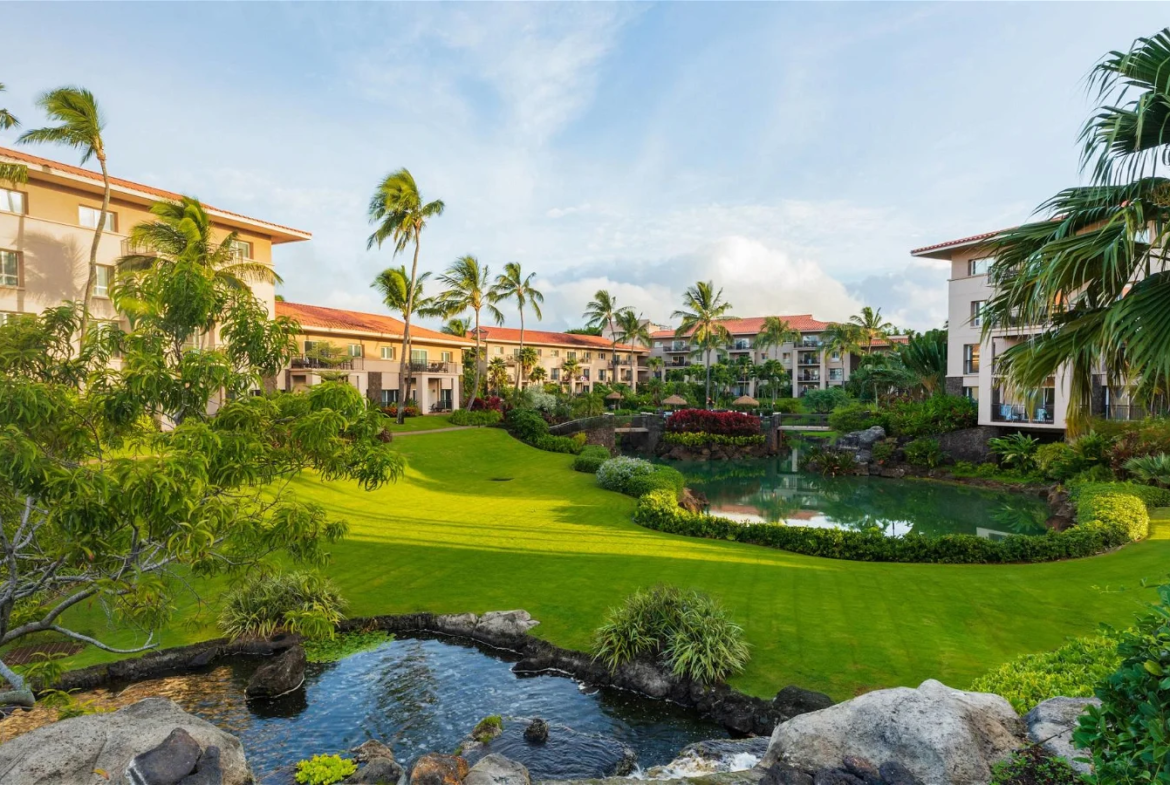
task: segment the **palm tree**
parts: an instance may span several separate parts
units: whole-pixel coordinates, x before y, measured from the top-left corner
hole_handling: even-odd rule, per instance
[[[683,299],[683,309],[674,311],[671,317],[681,319],[680,327],[675,332],[676,337],[683,338],[689,334],[691,340],[701,352],[705,352],[706,375],[705,392],[705,406],[709,408],[711,399],[711,352],[718,347],[727,344],[731,339],[730,333],[722,321],[730,317],[731,304],[722,300],[722,289],[716,291],[712,282],[700,281],[686,290]]]
[[[543,366],[537,366],[529,373],[528,377],[530,381],[536,384],[542,384],[547,378],[547,372]]]
[[[861,309],[861,313],[850,317],[849,321],[857,330],[861,343],[865,346],[867,355],[871,353],[874,342],[886,340],[893,332],[895,328],[893,324],[884,320],[881,314],[881,308],[876,309],[866,306]]]
[[[635,314],[631,309],[623,309],[617,313],[616,323],[621,343],[626,344],[633,348],[640,346],[649,347],[652,343],[652,339],[648,321],[642,318],[640,314]],[[636,352],[630,351],[631,369],[631,391],[636,394],[638,369]]]
[[[430,219],[441,215],[445,205],[440,199],[425,203],[413,177],[407,169],[403,168],[389,174],[378,186],[370,202],[368,210],[370,223],[377,225],[367,242],[368,249],[376,245],[380,248],[387,239],[394,243],[394,256],[398,256],[410,243],[414,245],[412,266],[406,289],[407,301],[402,312],[404,316],[403,352],[400,363],[399,386],[399,400],[404,403],[411,375],[409,360],[411,349],[411,316],[416,310],[412,298],[417,289],[416,284],[421,234]],[[404,423],[405,409],[404,405],[398,407],[397,423]]]
[[[1089,174],[1089,184],[1063,190],[1037,208],[1035,221],[993,236],[978,252],[995,258],[988,277],[995,291],[984,308],[983,334],[1021,325],[1040,326],[1039,333],[997,355],[996,364],[1010,387],[1025,391],[1040,389],[1059,369],[1066,369],[1070,387],[1067,424],[1071,436],[1084,431],[1090,423],[1094,374],[1103,370],[1107,384],[1131,383],[1137,396],[1165,387],[1170,375],[1170,271],[1162,269],[1165,250],[1170,234],[1170,180],[1157,171],[1170,155],[1170,121],[1165,108],[1170,102],[1170,88],[1164,76],[1170,69],[1170,27],[1151,37],[1138,38],[1127,52],[1112,51],[1094,67],[1089,80],[1101,104],[1082,129],[1082,170]]]
[[[595,294],[593,300],[587,304],[583,316],[586,320],[586,327],[596,329],[609,328],[611,340],[611,372],[614,379],[618,377],[617,360],[618,329],[617,324],[620,314],[630,310],[618,307],[614,296],[606,290],[598,290]]]
[[[475,256],[465,255],[455,260],[437,279],[447,287],[438,297],[444,309],[451,314],[461,313],[470,310],[474,316],[472,330],[474,334],[476,363],[474,373],[474,385],[466,405],[469,409],[473,405],[480,388],[482,352],[481,341],[481,313],[485,308],[498,325],[503,323],[503,315],[488,298],[490,275],[488,266],[480,263]]]
[[[529,346],[520,349],[517,359],[518,376],[527,380],[532,369],[535,368],[539,360],[539,356],[535,348]]]
[[[415,314],[425,317],[444,317],[446,313],[439,302],[434,298],[425,296],[423,290],[424,284],[431,274],[426,272],[416,276],[413,281],[413,286],[404,266],[385,268],[372,282],[371,287],[377,290],[381,296],[384,304],[389,310],[401,314],[404,325],[403,355],[405,360],[409,351],[406,337],[409,329],[404,326],[409,324]],[[404,404],[410,387],[403,387],[400,381],[404,378],[400,370],[399,401]],[[409,378],[413,382],[413,365],[406,365],[412,371]],[[401,418],[405,405],[400,405],[398,409]],[[404,365],[400,361],[400,369]]]
[[[935,395],[944,388],[947,362],[947,330],[935,329],[912,337],[897,350],[904,366],[917,377],[919,384],[927,396]]]
[[[488,384],[497,395],[508,382],[508,376],[507,365],[502,357],[495,357],[487,364],[487,374]]]
[[[442,326],[440,330],[442,333],[455,336],[465,337],[469,331],[469,324],[467,319],[461,318],[449,318]]]
[[[535,276],[535,272],[525,276],[519,263],[505,263],[504,272],[498,275],[488,294],[489,299],[493,304],[510,299],[516,302],[520,317],[520,335],[519,348],[522,353],[524,346],[524,332],[525,328],[524,311],[525,305],[530,305],[537,319],[542,319],[540,304],[544,302],[543,294],[532,286],[532,280]],[[516,389],[519,389],[520,377],[517,373]]]
[[[13,164],[0,162],[0,182],[17,183],[27,182],[27,167],[20,164]],[[21,125],[16,117],[6,109],[0,106],[0,130],[7,130]],[[4,92],[6,88],[4,84],[0,82],[0,92]]]
[[[569,358],[564,360],[561,367],[562,377],[564,381],[568,382],[569,392],[572,396],[575,391],[575,380],[579,377],[581,369],[579,362],[576,358]]]
[[[767,382],[771,395],[772,408],[775,409],[776,395],[780,380],[783,379],[787,371],[782,362],[775,359],[766,359],[759,367],[757,374],[759,379]]]
[[[647,366],[654,378],[662,378],[662,370],[664,366],[664,359],[661,357],[656,357],[652,356],[647,359]]]
[[[27,131],[18,138],[18,143],[48,143],[61,144],[81,150],[83,164],[96,157],[100,167],[103,181],[103,196],[101,209],[91,246],[87,280],[83,298],[84,311],[80,332],[83,340],[90,318],[89,307],[93,294],[97,272],[97,255],[102,235],[106,228],[111,191],[106,152],[102,135],[105,123],[96,99],[90,91],[77,87],[62,87],[44,94],[38,98],[37,104],[57,125]]]
[[[760,332],[756,337],[755,343],[756,347],[766,357],[767,350],[777,348],[788,342],[796,343],[801,339],[802,333],[791,326],[787,321],[777,316],[769,316],[765,318]],[[773,388],[773,407],[775,402],[775,392]],[[794,351],[793,358],[794,363],[796,354]],[[791,370],[795,372],[795,367]]]

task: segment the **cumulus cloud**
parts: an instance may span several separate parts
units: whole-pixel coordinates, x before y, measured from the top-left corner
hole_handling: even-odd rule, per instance
[[[948,262],[936,260],[915,259],[902,270],[871,275],[847,287],[853,296],[866,302],[882,308],[884,317],[899,327],[924,330],[943,326],[948,317],[947,280],[950,266]]]

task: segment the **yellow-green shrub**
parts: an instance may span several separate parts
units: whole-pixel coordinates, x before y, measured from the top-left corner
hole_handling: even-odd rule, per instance
[[[1077,503],[1077,521],[1082,525],[1091,521],[1099,521],[1107,525],[1118,526],[1132,542],[1143,539],[1149,534],[1149,515],[1145,504],[1139,497],[1126,493],[1107,493],[1086,495],[1082,494]]]
[[[1094,688],[1116,670],[1120,661],[1115,641],[1102,637],[1075,638],[1054,651],[1024,655],[1008,662],[978,678],[971,685],[971,690],[998,694],[1008,700],[1017,712],[1024,714],[1043,701],[1057,696],[1076,697],[1092,697]]]

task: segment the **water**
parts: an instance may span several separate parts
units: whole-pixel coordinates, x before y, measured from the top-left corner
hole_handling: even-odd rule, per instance
[[[685,473],[690,487],[703,493],[710,502],[710,513],[746,523],[782,523],[790,525],[855,530],[878,530],[888,536],[901,536],[911,532],[922,535],[971,534],[997,539],[1012,534],[1042,534],[1049,511],[1044,500],[1034,495],[981,489],[927,481],[854,476],[830,478],[794,469],[798,456],[765,460],[731,462],[671,463]]]
[[[452,753],[482,717],[494,714],[515,718],[543,717],[552,725],[551,739],[563,725],[582,735],[610,737],[635,749],[641,768],[668,763],[687,743],[728,736],[720,726],[678,706],[618,691],[592,691],[567,678],[552,676],[519,677],[505,658],[445,639],[399,639],[331,664],[310,664],[304,691],[274,701],[250,702],[243,696],[247,681],[261,660],[245,657],[203,673],[190,673],[76,695],[81,700],[94,699],[103,706],[122,706],[152,695],[161,695],[240,738],[253,771],[264,785],[292,784],[295,763],[314,754],[343,753],[372,737],[392,746],[399,761],[408,762],[429,751]],[[581,744],[561,759],[528,761],[534,780],[576,775],[590,766],[590,744]],[[0,721],[0,740],[50,720],[48,713],[41,708]]]

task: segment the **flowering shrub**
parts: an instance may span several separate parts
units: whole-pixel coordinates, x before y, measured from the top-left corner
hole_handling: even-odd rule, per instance
[[[764,434],[733,436],[700,432],[668,432],[663,436],[666,444],[690,447],[699,447],[710,444],[737,446],[750,446],[763,444],[765,440]]]
[[[503,411],[503,399],[498,396],[492,396],[488,397],[477,397],[470,407],[472,411],[484,410]]]
[[[700,409],[686,409],[675,413],[667,420],[666,427],[667,432],[699,432],[729,436],[751,436],[760,434],[760,420],[757,416],[736,412],[716,412]]]
[[[420,416],[420,410],[418,406],[414,404],[407,404],[405,407],[405,417],[415,417]],[[390,417],[397,417],[398,413],[398,409],[397,404],[382,408],[383,413]]]

